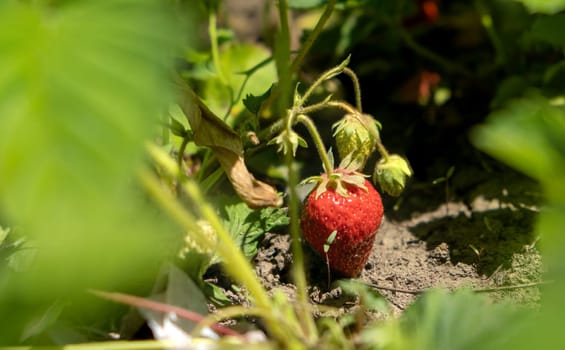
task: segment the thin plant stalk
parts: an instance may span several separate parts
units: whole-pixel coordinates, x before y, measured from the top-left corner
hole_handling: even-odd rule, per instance
[[[356,107],[360,114],[361,112],[362,114],[362,105],[361,90],[359,80],[355,72],[351,69],[347,67],[343,68],[343,73],[347,75],[351,78],[353,85],[355,96]]]
[[[168,313],[174,313],[180,318],[188,320],[197,323],[201,323],[207,320],[206,317],[195,312],[173,305],[141,297],[122,293],[101,291],[97,290],[90,290],[89,292],[98,297],[109,300],[114,302],[158,312],[165,314]],[[238,333],[232,329],[219,324],[217,322],[213,322],[206,325],[218,334],[222,334],[228,336],[233,336],[243,338],[242,334]],[[201,332],[193,333],[196,338]]]
[[[322,31],[325,25],[331,16],[332,14],[337,0],[329,0],[323,12],[315,26],[302,46],[300,50],[295,58],[292,63],[290,68],[291,74],[298,71],[311,47]]]
[[[218,237],[220,243],[216,248],[219,255],[225,262],[224,267],[230,275],[234,277],[248,289],[250,294],[253,298],[256,305],[261,308],[270,309],[272,305],[268,296],[265,290],[256,277],[250,264],[244,256],[227,231],[214,210],[204,198],[198,185],[192,179],[188,179],[183,185],[184,190],[194,203],[198,203],[198,210],[205,220],[211,225]]]
[[[191,233],[196,243],[208,248],[215,249],[223,261],[226,271],[236,280],[246,287],[256,306],[266,310],[273,310],[273,305],[266,291],[257,278],[249,262],[243,255],[225,228],[214,210],[205,200],[197,184],[189,178],[183,183],[182,188],[193,202],[199,204],[198,208],[201,214],[208,222],[216,232],[220,244],[212,244],[195,226],[196,218],[191,214],[169,193],[163,190],[155,176],[148,171],[143,171],[139,176],[141,183],[170,216],[182,225],[184,229]],[[165,154],[162,158],[157,147],[150,147],[150,153],[157,162],[163,159],[163,169],[174,175],[179,171],[172,159],[164,161]],[[265,320],[273,335],[282,342],[291,341],[289,335],[284,333],[279,323]]]
[[[317,329],[312,315],[308,307],[309,303],[304,265],[303,251],[301,245],[299,222],[299,207],[298,196],[296,190],[298,183],[298,175],[293,165],[294,161],[292,155],[288,154],[286,158],[286,164],[288,171],[289,181],[288,185],[290,190],[289,200],[290,232],[292,240],[291,246],[293,257],[292,275],[297,289],[297,301],[298,306],[296,310],[299,319],[303,324],[304,332],[307,338],[314,340],[317,339]],[[275,55],[277,70],[279,81],[279,98],[278,111],[280,115],[286,115],[286,126],[287,130],[292,126],[287,123],[292,121],[292,113],[287,110],[290,105],[291,80],[290,61],[290,32],[288,18],[288,4],[287,0],[279,0],[279,15],[281,24],[275,49]]]
[[[328,154],[321,137],[314,123],[308,116],[302,114],[297,117],[297,121],[301,123],[306,127],[312,138],[314,142],[317,151],[318,151],[319,155],[327,174],[331,174],[333,171],[333,166],[328,156]]]
[[[290,104],[289,96],[291,89],[291,76],[289,67],[290,57],[290,32],[288,16],[289,9],[287,0],[278,0],[279,10],[280,30],[276,33],[275,52],[275,60],[278,78],[278,111],[280,116],[286,116],[286,111]]]
[[[217,32],[217,18],[216,9],[210,9],[208,17],[208,32],[210,37],[210,41],[212,58],[215,68],[219,78],[223,85],[228,86],[228,81],[221,64],[219,53],[218,39]]]
[[[326,108],[333,107],[341,109],[346,112],[354,115],[359,113],[354,107],[347,103],[342,101],[325,101],[308,106],[301,109],[301,113],[308,114],[321,110]]]
[[[343,70],[349,62],[349,57],[344,60],[341,64],[326,71],[312,84],[310,86],[302,96],[296,101],[295,100],[294,106],[303,106],[307,101],[314,91],[322,82],[331,78],[343,72]]]
[[[187,179],[183,186],[186,193],[195,203],[199,203],[199,211],[212,227],[216,233],[221,243],[216,247],[218,254],[224,261],[223,266],[229,274],[247,288],[252,298],[254,303],[258,308],[266,310],[268,312],[273,312],[275,306],[271,301],[266,291],[257,277],[249,262],[242,253],[227,231],[212,207],[204,198],[198,185],[192,179]],[[286,333],[280,323],[268,317],[265,322],[275,338],[279,340],[282,344],[290,345],[295,343],[295,335]]]

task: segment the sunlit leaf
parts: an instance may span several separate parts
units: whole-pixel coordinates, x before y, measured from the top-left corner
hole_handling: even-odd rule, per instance
[[[221,64],[224,71],[228,73],[228,86],[224,85],[219,77],[215,77],[207,78],[203,83],[205,84],[202,92],[202,96],[206,104],[214,114],[224,116],[232,100],[239,96],[240,100],[235,102],[230,115],[235,116],[244,110],[243,98],[250,94],[257,96],[263,94],[277,79],[274,63],[273,61],[265,61],[272,54],[264,47],[257,44],[242,44],[238,45],[227,45],[220,54]],[[243,74],[264,61],[266,62],[248,76]],[[230,117],[226,122],[232,127],[233,120]]]

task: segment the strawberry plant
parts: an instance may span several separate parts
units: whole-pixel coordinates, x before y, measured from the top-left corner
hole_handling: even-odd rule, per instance
[[[427,1],[413,0],[145,1],[123,0],[105,1],[0,1],[0,312],[0,345],[21,348],[141,348],[382,349],[480,349],[563,348],[559,335],[563,293],[564,141],[564,4],[563,0]],[[444,181],[445,191],[434,184]]]

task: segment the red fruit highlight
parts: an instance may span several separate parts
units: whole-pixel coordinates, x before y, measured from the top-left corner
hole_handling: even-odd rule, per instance
[[[305,238],[315,251],[325,258],[324,245],[332,232],[337,231],[335,239],[331,244],[327,255],[331,269],[340,274],[347,277],[354,277],[359,275],[363,269],[370,255],[376,234],[383,217],[383,208],[381,197],[369,181],[365,180],[363,184],[365,188],[347,183],[343,184],[347,192],[347,197],[336,192],[335,188],[329,187],[318,196],[315,188],[306,199],[301,219],[301,227]]]

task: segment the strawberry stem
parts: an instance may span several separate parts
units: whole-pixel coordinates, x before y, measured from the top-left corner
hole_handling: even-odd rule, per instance
[[[345,102],[341,101],[326,101],[318,103],[300,109],[300,113],[308,114],[314,112],[330,107],[334,107],[339,108],[351,114],[356,115],[361,113],[349,104]]]
[[[343,68],[343,73],[349,76],[353,82],[354,94],[355,92],[356,107],[360,114],[361,112],[362,114],[362,105],[361,92],[359,80],[357,76],[353,70],[347,67]]]
[[[341,64],[326,71],[307,89],[303,96],[295,100],[294,107],[302,107],[313,93],[316,88],[323,82],[343,72],[344,68],[346,67],[349,62],[349,57],[347,57]]]
[[[301,114],[296,117],[298,122],[301,122],[307,129],[311,135],[324,167],[327,174],[330,175],[333,173],[333,165],[329,158],[325,147],[321,137],[313,121],[307,116],[303,114]]]
[[[377,150],[381,156],[386,160],[384,161],[388,161],[389,157],[389,153],[382,143],[381,139],[379,134],[377,133],[378,134],[374,135],[376,140],[376,144]]]

